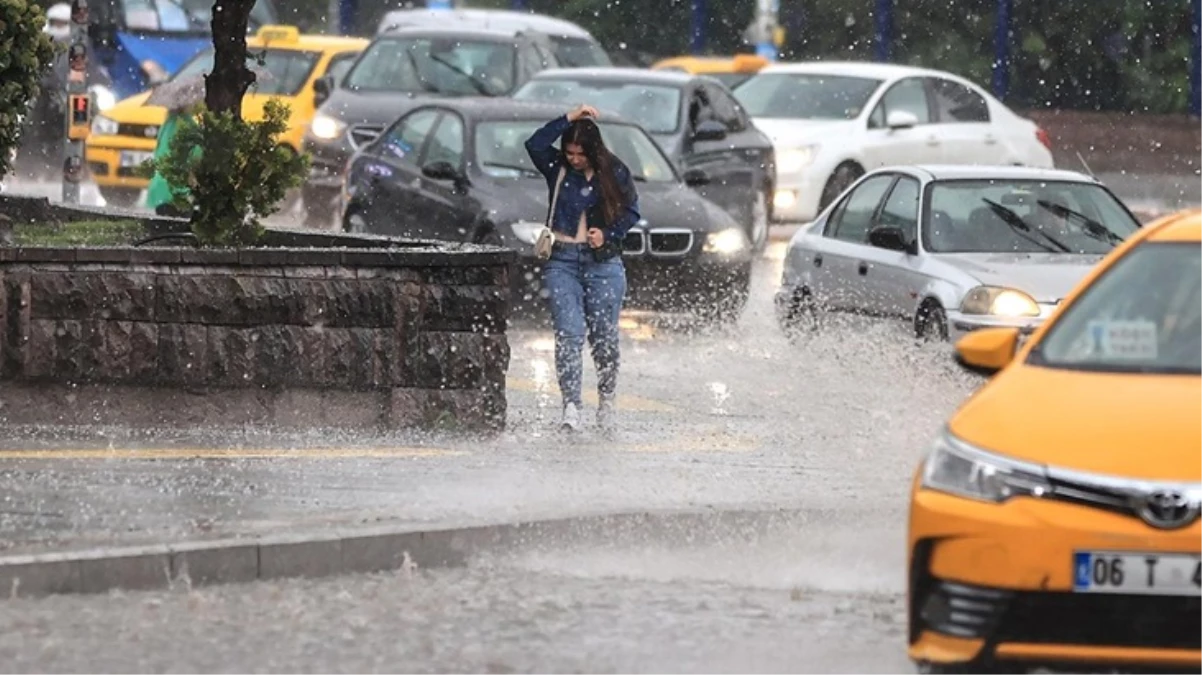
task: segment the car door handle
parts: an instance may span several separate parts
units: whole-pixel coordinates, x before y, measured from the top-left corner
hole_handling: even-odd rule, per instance
[[[928,137],[927,144],[932,146],[936,146],[940,145],[940,139],[935,136]]]
[[[867,262],[861,261],[858,268],[859,275],[866,276],[869,270],[869,265]]]
[[[987,134],[984,138],[984,143],[991,145],[995,144],[998,142],[995,136],[991,134]]]
[[[813,259],[813,264],[817,267],[821,267],[823,263],[823,256],[820,254],[816,254]]]

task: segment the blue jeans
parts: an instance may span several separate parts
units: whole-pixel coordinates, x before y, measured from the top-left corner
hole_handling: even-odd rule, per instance
[[[615,395],[619,365],[619,340],[618,321],[626,290],[625,268],[620,256],[598,263],[587,244],[565,244],[556,242],[550,259],[543,266],[543,285],[548,291],[555,336],[555,362],[563,403],[581,406],[582,350],[587,335],[598,376],[598,393],[601,400],[612,400]]]

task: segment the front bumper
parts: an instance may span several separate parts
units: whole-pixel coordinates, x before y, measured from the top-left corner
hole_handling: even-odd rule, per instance
[[[1154,530],[1133,517],[1063,502],[1025,498],[994,505],[924,489],[917,489],[912,497],[910,517],[909,656],[913,661],[949,664],[1012,662],[1035,664],[1119,665],[1199,669],[1202,662],[1202,596],[1083,593],[1074,591],[1074,552],[1090,550],[1199,555],[1202,526],[1196,520],[1191,526],[1173,531]]]
[[[94,137],[85,145],[85,162],[94,181],[101,188],[112,188],[145,189],[149,183],[149,179],[140,176],[137,165],[143,160],[151,158],[155,150],[156,139],[129,139],[117,136],[105,137]],[[131,164],[130,158],[135,158],[140,161]],[[126,161],[122,162],[124,153]]]
[[[949,341],[954,343],[972,331],[989,328],[1017,328],[1023,336],[1028,335],[1036,330],[1050,315],[1055,306],[1041,306],[1041,315],[1033,317],[1008,317],[974,314],[965,314],[957,310],[947,310],[947,323]]]

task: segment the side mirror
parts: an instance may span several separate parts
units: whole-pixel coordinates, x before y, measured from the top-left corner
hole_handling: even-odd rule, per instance
[[[314,107],[320,107],[329,98],[333,89],[333,81],[331,76],[327,75],[314,81],[313,90],[314,88]]]
[[[725,125],[715,120],[705,120],[698,124],[693,133],[692,138],[696,141],[720,141],[727,137],[727,131]]]
[[[967,334],[955,344],[956,363],[966,370],[984,376],[991,376],[1001,370],[1013,360],[1018,345],[1019,335],[1019,328],[989,328],[979,329]]]
[[[422,171],[423,175],[429,178],[437,180],[455,181],[457,183],[465,182],[465,178],[451,163],[444,161],[436,161],[423,166]]]
[[[911,112],[898,110],[889,113],[886,120],[886,125],[891,129],[901,129],[915,127],[918,123],[918,117]]]
[[[697,187],[707,185],[712,181],[709,176],[704,170],[698,169],[690,169],[685,172],[683,177],[686,185],[693,187]]]
[[[899,228],[886,226],[873,228],[869,233],[868,238],[869,242],[872,246],[888,250],[899,251],[908,253],[912,252],[910,244],[902,230]]]

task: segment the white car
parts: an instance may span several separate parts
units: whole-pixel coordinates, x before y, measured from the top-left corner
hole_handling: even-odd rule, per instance
[[[773,219],[778,222],[808,222],[864,173],[885,166],[905,164],[962,164],[1017,165],[1041,168],[1053,168],[1049,137],[1034,123],[1019,116],[973,82],[946,72],[898,65],[862,62],[814,62],[768,66],[733,91],[756,125],[772,139],[776,157],[777,182],[774,197]]]

